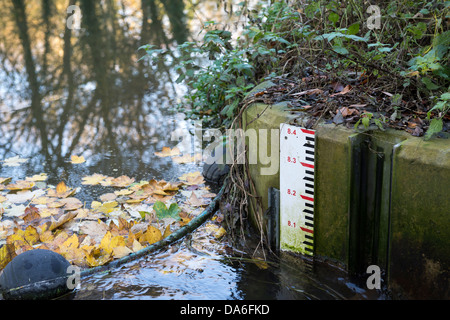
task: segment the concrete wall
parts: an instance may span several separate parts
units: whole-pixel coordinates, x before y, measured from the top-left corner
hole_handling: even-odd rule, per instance
[[[322,124],[316,128],[315,178],[314,249],[315,258],[337,264],[354,274],[364,274],[368,265],[377,264],[384,272],[385,280],[395,297],[416,298],[450,298],[450,279],[449,275],[450,251],[450,140],[436,139],[427,142],[420,138],[413,137],[404,132],[391,130],[357,133],[353,130],[331,124]],[[266,129],[279,128],[280,123],[303,124],[308,120],[307,115],[299,113],[291,114],[284,103],[276,105],[252,104],[244,113],[244,128]],[[267,191],[269,187],[279,188],[279,174],[268,176],[259,175],[262,166],[259,162],[248,167],[262,202],[264,212],[267,208]]]

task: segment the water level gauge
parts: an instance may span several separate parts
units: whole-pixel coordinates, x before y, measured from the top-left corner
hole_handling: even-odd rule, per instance
[[[314,224],[314,169],[315,131],[302,128],[286,124],[280,124],[280,244],[281,250],[293,251],[309,256],[313,256]]]

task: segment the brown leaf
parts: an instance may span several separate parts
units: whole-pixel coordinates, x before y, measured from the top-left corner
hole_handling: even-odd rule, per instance
[[[83,204],[79,199],[71,197],[69,198],[61,199],[60,202],[64,204],[64,208],[63,209],[67,211],[70,211],[79,209],[83,207]]]
[[[168,147],[163,147],[161,152],[155,152],[154,154],[159,157],[166,157],[173,156],[177,156],[181,153],[180,152],[179,148],[175,147],[172,149]]]
[[[31,205],[25,209],[24,213],[25,213],[22,217],[23,221],[24,219],[25,224],[29,224],[30,223],[35,222],[41,219],[41,216],[39,212],[39,209],[34,206]]]
[[[51,224],[48,229],[48,230],[52,231],[74,218],[78,213],[74,211],[70,211],[58,217],[56,221],[53,217],[52,215],[51,219]]]
[[[352,87],[349,85],[347,85],[343,90],[337,93],[330,95],[330,97],[333,97],[337,95],[343,95],[351,91]]]

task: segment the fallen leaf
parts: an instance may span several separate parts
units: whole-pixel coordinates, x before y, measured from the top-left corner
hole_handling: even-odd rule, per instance
[[[6,185],[13,179],[11,178],[6,178],[0,177],[0,184]]]
[[[98,221],[93,221],[87,220],[89,221],[84,221],[80,223],[79,229],[79,233],[81,234],[85,234],[89,236],[96,242],[100,242],[108,231],[108,226],[104,223],[98,223]]]
[[[48,230],[47,231],[40,233],[40,242],[45,243],[51,243],[53,242],[55,237],[54,236],[52,231]]]
[[[14,244],[4,244],[0,249],[0,270],[3,270],[10,261],[16,256]]]
[[[39,209],[31,205],[25,209],[24,212],[24,216],[22,216],[22,218],[27,225],[33,221],[36,221],[41,219],[41,215],[40,214]]]
[[[164,157],[177,156],[181,153],[180,152],[179,148],[175,147],[172,149],[168,147],[163,147],[161,152],[155,152],[154,154],[159,157]]]
[[[119,191],[114,191],[114,194],[117,196],[126,196],[132,194],[134,191],[127,189],[123,189]]]
[[[19,166],[23,163],[27,162],[29,160],[27,159],[22,159],[18,156],[16,156],[14,157],[8,158],[3,161],[3,165],[6,166],[14,167]]]
[[[65,183],[63,181],[59,183],[56,187],[56,191],[58,194],[62,194],[66,192],[67,192],[68,189]]]
[[[79,199],[71,197],[69,198],[61,199],[60,202],[65,205],[63,209],[67,211],[70,211],[79,209],[83,207],[83,204]]]
[[[85,162],[85,158],[83,156],[79,156],[73,155],[71,157],[71,163],[74,164],[80,164]]]
[[[126,187],[132,184],[135,180],[134,178],[130,178],[127,176],[124,175],[117,178],[112,179],[111,182],[110,186],[115,187]]]
[[[179,178],[184,184],[189,185],[196,185],[200,184],[205,183],[204,179],[202,175],[199,171],[195,171],[197,172],[188,173],[184,174],[180,177]]]
[[[77,235],[75,234],[73,234],[73,235],[66,239],[63,243],[59,245],[60,251],[60,253],[62,253],[68,250],[78,248],[79,244],[79,240]]]
[[[115,210],[117,208],[118,204],[118,202],[114,201],[110,201],[112,202],[106,202],[102,204],[102,205],[95,208],[95,210],[99,211],[103,213],[108,214]],[[91,205],[93,208],[95,207],[91,204]]]
[[[48,229],[52,231],[61,226],[72,219],[77,215],[77,213],[73,211],[70,211],[66,213],[60,216],[59,216],[57,220],[54,219],[52,215],[51,219],[51,223]]]
[[[47,196],[51,197],[66,198],[71,196],[77,191],[74,189],[68,188],[66,185],[62,180],[56,187],[56,189],[51,189],[47,192]]]
[[[347,85],[343,90],[337,93],[330,95],[330,97],[333,97],[339,95],[343,95],[351,91],[352,87],[349,85]]]
[[[24,190],[32,189],[35,185],[36,184],[32,181],[19,180],[15,182],[17,183],[11,183],[6,186],[6,189],[13,191]]]
[[[14,194],[11,193],[6,195],[7,200],[12,203],[23,203],[39,197],[46,193],[45,192],[44,190],[39,190],[39,189],[34,191],[28,190],[21,190]]]
[[[133,252],[136,252],[142,250],[144,248],[137,240],[133,240],[132,248]]]
[[[198,162],[202,161],[202,154],[198,153],[193,156],[189,154],[186,154],[182,156],[176,156],[172,158],[173,161],[179,164],[183,164],[187,163]]]
[[[167,225],[164,231],[164,235],[163,233],[162,238],[166,238],[167,237],[172,233],[171,230],[170,225],[171,224]]]
[[[94,175],[88,176],[82,178],[83,181],[82,182],[83,185],[96,185],[98,184],[106,178],[108,177],[106,176],[95,173]]]
[[[113,248],[113,254],[114,258],[119,259],[132,253],[134,252],[126,246],[119,246]]]
[[[26,179],[24,180],[29,181],[40,182],[45,181],[49,178],[48,177],[46,173],[42,173],[38,175],[34,175],[31,177],[26,177]]]
[[[43,218],[49,217],[51,216],[55,216],[63,213],[63,210],[62,210],[58,208],[43,208],[39,210],[40,217]]]
[[[5,209],[5,211],[4,215],[8,217],[18,217],[23,215],[26,208],[24,205],[18,205],[16,206],[12,206],[11,208]]]
[[[145,241],[147,241],[149,245],[150,245],[159,241],[162,240],[162,235],[161,231],[157,228],[151,225],[149,225],[145,233],[144,232]]]
[[[103,202],[106,202],[115,200],[117,197],[118,196],[114,193],[107,193],[102,195],[98,198]]]
[[[199,199],[196,195],[195,192],[191,192],[191,195],[187,203],[195,207],[203,206],[206,205],[204,201]]]
[[[319,94],[323,93],[323,90],[317,88],[315,89],[311,89],[297,93],[291,94],[294,96],[301,96],[306,94],[309,95],[315,94]]]
[[[221,227],[214,233],[214,237],[217,239],[220,239],[222,237],[226,234],[226,230],[222,227]]]
[[[108,252],[99,248],[95,248],[86,253],[86,261],[89,267],[95,267],[103,265],[107,263],[113,259],[112,252]]]

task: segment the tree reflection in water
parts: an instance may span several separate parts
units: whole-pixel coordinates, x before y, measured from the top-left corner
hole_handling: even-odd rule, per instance
[[[161,138],[166,140],[174,125],[164,118],[179,95],[181,88],[172,83],[170,69],[148,64],[145,60],[137,61],[145,53],[137,51],[140,46],[151,43],[156,45],[169,47],[188,38],[183,0],[143,0],[139,1],[43,0],[38,1],[14,0],[2,0],[0,8],[0,160],[17,154],[36,159],[37,163],[45,162],[49,172],[60,166],[73,154],[108,152],[120,154],[132,154],[143,159],[145,152],[153,151],[155,140]],[[72,15],[66,12],[69,5],[78,5],[82,13],[81,30],[71,29],[66,26],[66,21]]]

